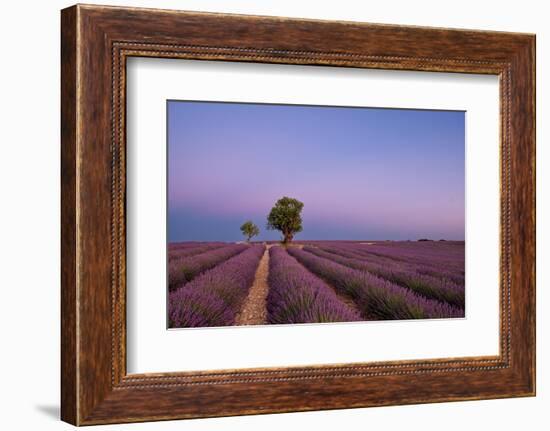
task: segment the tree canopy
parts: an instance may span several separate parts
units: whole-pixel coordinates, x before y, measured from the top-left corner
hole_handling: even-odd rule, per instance
[[[283,236],[283,241],[285,244],[291,242],[295,234],[302,231],[302,221],[301,214],[304,204],[296,199],[285,196],[277,201],[275,205],[271,210],[267,218],[267,229],[272,230],[278,230],[282,232]]]
[[[240,229],[243,234],[246,238],[247,242],[249,242],[250,241],[252,237],[259,235],[260,231],[258,227],[252,221],[248,220],[241,225]]]

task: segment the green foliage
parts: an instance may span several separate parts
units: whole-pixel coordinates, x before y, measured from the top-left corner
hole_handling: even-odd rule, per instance
[[[246,238],[246,239],[248,243],[250,241],[252,237],[259,235],[260,231],[259,229],[252,221],[248,220],[248,221],[244,222],[240,228],[241,231]]]
[[[302,231],[302,221],[301,214],[304,204],[296,199],[285,196],[277,201],[275,205],[271,210],[267,218],[267,229],[272,230],[278,230],[282,232],[283,236],[283,241],[285,244],[291,242],[295,234]]]

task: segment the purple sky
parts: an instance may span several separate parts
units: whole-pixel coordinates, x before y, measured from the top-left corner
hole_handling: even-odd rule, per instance
[[[441,111],[200,102],[168,101],[168,241],[200,240],[205,241],[231,241],[243,239],[238,227],[247,219],[253,220],[260,228],[259,240],[280,238],[280,233],[265,230],[267,214],[277,199],[283,196],[295,197],[303,202],[303,230],[295,239],[415,239],[422,238],[463,240],[465,219],[464,151],[465,147],[465,112]]]

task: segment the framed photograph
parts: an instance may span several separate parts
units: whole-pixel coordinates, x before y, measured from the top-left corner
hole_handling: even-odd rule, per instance
[[[62,10],[62,185],[62,420],[82,425],[528,396],[535,395],[535,35],[81,5]]]

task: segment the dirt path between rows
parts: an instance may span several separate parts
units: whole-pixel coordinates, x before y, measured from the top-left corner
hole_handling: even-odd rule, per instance
[[[235,319],[235,325],[260,325],[267,324],[266,298],[269,290],[268,281],[269,259],[269,250],[270,246],[268,245],[260,261],[255,275],[255,279],[246,298],[242,309]]]
[[[235,321],[235,326],[250,325],[264,325],[268,323],[267,319],[266,300],[269,288],[268,282],[269,264],[269,248],[273,245],[269,243],[260,261],[255,275],[255,279],[245,300],[242,309],[237,315]],[[360,314],[359,310],[353,299],[337,290],[329,283],[325,282],[328,287],[333,290],[339,300],[352,310]],[[364,320],[378,320],[377,318],[363,315]],[[307,272],[311,272],[307,268],[303,267]],[[296,247],[302,248],[303,244]],[[317,277],[315,274],[311,274]]]

